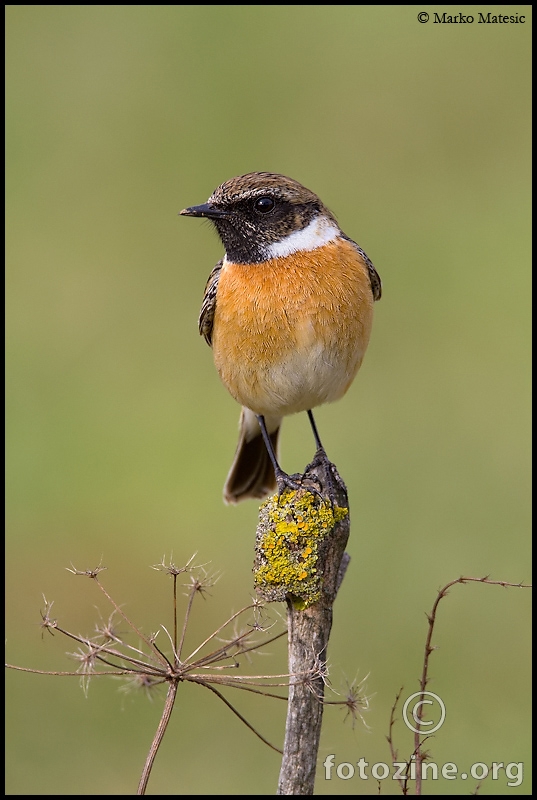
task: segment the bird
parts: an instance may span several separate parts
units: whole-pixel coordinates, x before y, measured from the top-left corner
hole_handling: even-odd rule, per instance
[[[241,406],[238,446],[223,491],[224,502],[233,504],[248,498],[262,499],[278,490],[280,497],[287,488],[298,489],[301,485],[279,466],[279,435],[283,417],[307,411],[317,449],[316,454],[328,461],[311,409],[339,399],[346,393],[361,366],[371,334],[374,302],[380,299],[382,291],[380,276],[363,249],[343,232],[334,215],[315,193],[294,179],[272,172],[254,172],[229,179],[216,188],[205,203],[181,210],[183,216],[209,219],[223,244],[224,255],[211,272],[206,284],[199,319],[199,332],[212,348],[215,366],[225,387]]]

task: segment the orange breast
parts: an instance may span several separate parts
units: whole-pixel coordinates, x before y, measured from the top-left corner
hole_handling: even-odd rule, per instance
[[[259,414],[282,416],[338,399],[345,393],[361,364],[370,336],[373,311],[373,299],[367,267],[353,245],[341,238],[311,251],[300,251],[292,255],[254,264],[239,264],[224,262],[218,286],[213,333],[213,348],[216,367],[225,385],[238,402]]]

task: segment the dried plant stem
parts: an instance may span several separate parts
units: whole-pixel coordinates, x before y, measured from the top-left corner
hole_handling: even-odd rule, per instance
[[[159,724],[146,759],[140,780],[137,793],[139,795],[144,795],[146,790],[152,767],[159,748],[167,728],[174,705],[178,686],[178,681],[170,681],[163,711]]]
[[[392,763],[395,764],[398,760],[398,752],[395,748],[393,737],[393,729],[395,722],[395,712],[403,691],[403,687],[401,687],[397,694],[391,709],[389,725],[389,731],[387,737],[386,736],[389,745]],[[403,796],[408,794],[408,768],[406,778],[397,778]]]
[[[208,688],[252,732],[265,744],[281,754],[235,707],[220,691],[221,686],[281,700],[288,700],[270,689],[285,688],[298,677],[287,673],[242,675],[238,672],[243,656],[256,653],[265,646],[286,635],[286,631],[268,634],[274,624],[267,613],[264,604],[257,599],[232,614],[200,643],[186,659],[180,658],[195,597],[204,595],[216,582],[218,576],[209,574],[202,565],[192,566],[193,556],[183,567],[164,560],[152,568],[173,577],[173,628],[171,632],[163,625],[159,626],[167,636],[163,646],[172,652],[168,656],[156,644],[156,633],[148,636],[131,620],[100,582],[98,575],[106,568],[101,565],[91,569],[80,570],[72,566],[68,571],[77,576],[84,576],[94,582],[112,606],[112,612],[106,620],[101,615],[92,637],[77,635],[62,627],[52,613],[53,603],[44,598],[44,607],[41,612],[41,628],[51,635],[60,634],[77,643],[77,651],[69,654],[79,665],[76,671],[47,671],[6,664],[8,668],[32,673],[78,677],[86,694],[92,677],[105,675],[125,678],[123,690],[143,689],[148,694],[156,687],[168,683],[168,689],[161,718],[144,765],[138,788],[138,794],[145,794],[153,765],[171,717],[179,684],[189,682]],[[183,622],[180,627],[177,609],[178,591],[177,578],[189,572],[187,599]],[[129,631],[119,631],[114,620],[119,616],[128,625]],[[131,645],[127,639],[136,634],[139,646]]]
[[[209,684],[205,684],[213,693],[217,695],[232,712],[255,734],[260,740],[278,753],[282,754],[281,750],[273,745],[254,728],[220,692],[213,686]]]
[[[519,583],[512,583],[504,581],[492,580],[487,576],[481,578],[473,577],[461,577],[448,583],[439,591],[428,618],[428,630],[426,639],[422,672],[420,680],[421,701],[429,680],[428,675],[430,655],[436,649],[431,643],[437,616],[437,611],[440,601],[447,595],[450,588],[457,584],[478,583],[516,588],[531,588],[529,584]],[[421,765],[425,758],[422,748],[424,741],[420,730],[423,711],[423,704],[418,706],[416,730],[414,736],[414,753],[416,761],[416,795],[421,795],[422,786],[421,775],[422,769]]]

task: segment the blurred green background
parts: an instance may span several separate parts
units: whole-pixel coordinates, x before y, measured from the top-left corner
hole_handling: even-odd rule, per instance
[[[326,710],[319,760],[390,762],[386,739],[390,709],[401,685],[406,697],[418,689],[428,612],[441,585],[464,574],[513,581],[530,580],[530,264],[530,6],[515,7],[527,24],[477,24],[477,14],[491,7],[464,6],[474,25],[419,24],[417,13],[447,10],[436,6],[11,6],[7,18],[7,661],[42,669],[73,670],[75,643],[39,632],[44,593],[61,625],[88,636],[109,610],[94,586],[64,570],[107,565],[102,581],[146,633],[171,624],[170,580],[149,568],[165,555],[182,564],[193,554],[223,575],[193,616],[189,641],[197,642],[251,597],[256,503],[224,508],[220,493],[235,449],[239,409],[220,383],[196,324],[205,279],[223,251],[209,225],[176,216],[183,207],[204,201],[221,181],[254,170],[286,173],[317,192],[376,265],[385,284],[367,357],[353,388],[340,403],[317,410],[320,433],[349,488],[352,515],[351,564],[337,602],[329,656],[334,689],[366,674],[372,708],[353,730],[337,707]],[[429,687],[447,703],[447,721],[428,746],[436,763],[525,762],[524,782],[516,789],[488,778],[480,794],[529,794],[529,590],[458,585],[440,605]],[[114,679],[95,679],[85,700],[76,679],[7,672],[7,794],[133,794],[162,707],[163,695],[121,694]],[[219,700],[199,686],[181,686],[174,715],[150,782],[148,794],[274,794],[280,757],[257,740]],[[240,692],[226,694],[271,742],[282,743],[286,705]],[[281,463],[290,472],[301,470],[313,454],[313,443],[304,414],[284,421]],[[317,794],[375,794],[377,782],[325,778],[319,766]],[[280,642],[250,667],[259,672],[285,671],[285,648]],[[427,783],[427,794],[469,794],[475,780]],[[412,737],[400,720],[394,732],[401,759],[413,752]],[[382,794],[398,794],[394,781],[385,780]]]

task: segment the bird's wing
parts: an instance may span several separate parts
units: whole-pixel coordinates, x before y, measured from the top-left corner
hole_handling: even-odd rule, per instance
[[[200,334],[203,335],[208,344],[211,345],[214,316],[216,307],[216,298],[218,283],[223,263],[223,258],[215,266],[210,274],[205,287],[203,300],[200,312],[198,324]]]
[[[362,248],[355,242],[346,236],[360,255],[366,265],[368,272],[373,296],[375,301],[380,300],[382,293],[382,285],[380,277],[372,262]]]

